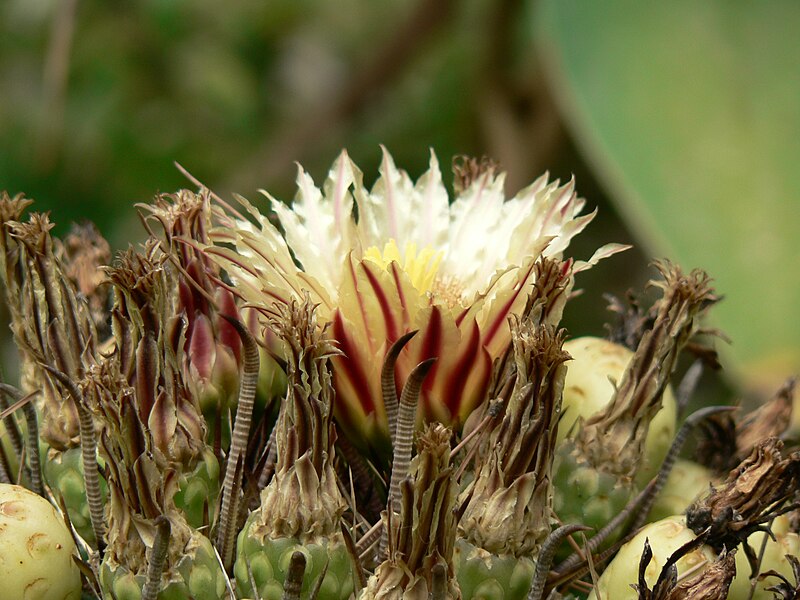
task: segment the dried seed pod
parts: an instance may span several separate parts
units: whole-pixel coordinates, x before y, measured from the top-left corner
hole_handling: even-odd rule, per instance
[[[395,518],[389,516],[389,557],[378,566],[359,596],[359,600],[427,600],[434,591],[444,591],[443,598],[447,600],[460,600],[462,596],[453,571],[453,556],[456,531],[454,510],[455,496],[455,485],[452,468],[449,463],[451,431],[439,423],[426,426],[418,439],[417,454],[412,461],[409,476],[401,486],[400,514]],[[446,580],[442,582],[442,570]]]
[[[314,307],[307,301],[282,308],[272,324],[284,343],[284,355],[287,361],[289,387],[276,427],[277,460],[274,477],[261,494],[261,505],[248,518],[238,538],[236,562],[234,568],[238,589],[244,594],[271,597],[284,586],[289,559],[296,550],[305,554],[307,564],[300,598],[307,598],[316,584],[321,585],[321,597],[345,600],[353,593],[356,566],[350,554],[340,526],[346,503],[338,487],[333,465],[335,436],[332,420],[333,391],[329,361],[338,351],[332,343],[324,338],[316,320]]]
[[[465,599],[488,598],[524,599],[530,589],[539,552],[553,525],[551,472],[568,354],[562,350],[564,332],[556,332],[551,326],[539,326],[532,318],[521,323],[512,319],[513,369],[513,387],[506,402],[505,416],[489,436],[483,455],[479,456],[474,482],[465,489],[460,498],[459,538],[456,544],[456,574]]]
[[[710,286],[710,279],[704,272],[696,270],[687,275],[676,266],[665,262],[656,264],[663,278],[652,284],[664,291],[655,308],[655,317],[652,328],[644,333],[610,401],[603,410],[584,421],[580,420],[574,435],[559,446],[555,470],[556,493],[555,509],[561,521],[580,523],[599,529],[619,512],[632,497],[641,483],[636,479],[640,469],[648,478],[653,472],[642,468],[649,425],[663,406],[663,398],[681,350],[699,330],[698,318],[705,309],[717,299]],[[665,447],[659,451],[662,459],[666,453],[670,439],[665,439]],[[650,458],[650,470],[661,462]]]

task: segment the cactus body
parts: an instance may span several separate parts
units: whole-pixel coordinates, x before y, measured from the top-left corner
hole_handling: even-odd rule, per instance
[[[528,594],[535,570],[535,562],[527,557],[516,558],[510,555],[498,556],[476,547],[463,539],[458,539],[455,544],[453,561],[457,578],[464,600],[524,600]]]
[[[248,596],[256,596],[252,588],[248,571],[248,565],[258,592],[257,596],[264,600],[280,600],[283,596],[283,590],[292,554],[298,550],[306,556],[306,566],[300,598],[309,599],[311,590],[317,585],[320,576],[326,571],[320,590],[319,598],[348,599],[354,590],[354,577],[352,561],[348,553],[341,534],[320,539],[319,543],[302,543],[296,538],[265,539],[259,530],[257,514],[253,513],[247,521],[238,539],[238,556],[234,569],[238,594]]]
[[[220,471],[219,464],[211,449],[207,447],[203,450],[193,471],[181,474],[178,484],[179,488],[174,499],[176,507],[183,512],[189,525],[194,528],[199,528],[209,523],[205,522],[213,516],[220,489]]]
[[[637,490],[632,480],[624,480],[610,473],[601,472],[586,464],[578,462],[575,456],[568,452],[568,445],[563,445],[557,453],[554,468],[554,511],[563,523],[579,523],[595,529],[601,528],[621,511]]]
[[[199,533],[194,532],[186,546],[182,558],[162,576],[162,587],[157,596],[157,600],[185,600],[189,598],[196,600],[219,600],[225,597],[225,578],[214,554],[210,541]],[[134,574],[128,567],[118,564],[108,556],[101,565],[100,582],[104,595],[104,599],[129,600],[141,600],[145,578],[144,574]]]
[[[80,448],[72,448],[63,452],[52,449],[47,450],[47,458],[43,463],[43,470],[45,478],[51,487],[63,497],[72,524],[80,536],[92,546],[97,545],[90,517],[89,505],[87,500],[83,466]],[[101,478],[101,490],[104,500],[107,495],[107,487]]]

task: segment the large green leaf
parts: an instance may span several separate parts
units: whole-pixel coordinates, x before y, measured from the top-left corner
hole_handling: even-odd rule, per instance
[[[686,267],[701,266],[713,275],[725,300],[715,310],[716,324],[734,340],[727,354],[751,381],[784,376],[800,368],[800,142],[800,2],[789,0],[758,2],[723,0],[651,2],[617,0],[542,0],[536,12],[536,33],[563,112],[580,146],[650,254],[669,256]]]

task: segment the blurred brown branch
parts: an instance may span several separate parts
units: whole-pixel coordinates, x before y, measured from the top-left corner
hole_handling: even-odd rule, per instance
[[[493,9],[487,20],[488,44],[482,76],[484,83],[481,87],[484,92],[478,103],[479,116],[488,155],[498,161],[507,173],[506,188],[513,193],[550,166],[545,163],[552,158],[564,137],[564,131],[554,102],[538,64],[534,66],[535,70],[514,68],[515,56],[520,53],[514,46],[514,29],[526,5],[520,0],[501,0],[493,4]]]
[[[49,46],[43,69],[42,113],[37,152],[38,166],[44,170],[49,170],[57,160],[63,135],[64,115],[69,75],[70,58],[74,36],[78,0],[63,0],[58,3],[52,26]]]
[[[352,77],[336,99],[322,98],[316,110],[311,110],[300,122],[294,121],[286,124],[282,131],[269,135],[265,132],[263,145],[253,153],[252,158],[233,174],[225,188],[242,190],[256,188],[284,174],[292,168],[293,162],[307,156],[310,147],[318,143],[335,127],[339,127],[358,114],[376,94],[395,80],[424,48],[426,44],[448,21],[456,4],[455,0],[421,0],[392,36],[382,46],[376,42],[377,50]]]

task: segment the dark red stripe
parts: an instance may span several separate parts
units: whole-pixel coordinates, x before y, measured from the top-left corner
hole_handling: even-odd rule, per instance
[[[357,350],[352,338],[346,330],[343,318],[337,309],[333,321],[333,335],[344,355],[332,359],[335,365],[334,372],[334,379],[345,378],[350,382],[358,397],[359,404],[363,407],[366,414],[372,414],[375,410],[375,403],[372,397],[367,377],[359,360],[353,357],[357,356]],[[340,405],[338,413],[340,420],[342,419],[342,411]],[[352,423],[350,419],[345,418],[347,422]]]
[[[393,277],[399,300],[403,311],[404,323],[404,328],[407,329],[408,325],[409,315],[407,301],[404,294],[402,284],[400,278],[400,271],[396,262],[392,262],[390,265],[390,271]]]
[[[530,275],[533,269],[534,261],[530,261],[529,266],[525,275],[519,282],[518,287],[505,304],[493,322],[489,324],[484,333],[484,346],[489,346],[500,329],[506,322],[511,308],[523,291],[527,286]]]
[[[394,314],[391,308],[389,299],[386,295],[378,279],[369,266],[362,262],[361,266],[379,304],[384,321],[387,325],[387,344],[389,345],[399,338],[400,335]]]
[[[430,358],[438,358],[441,351],[442,325],[442,319],[439,307],[435,306],[431,306],[431,314],[422,337],[420,352],[420,361]],[[428,379],[432,378],[429,373]]]
[[[368,325],[366,309],[363,302],[363,299],[358,289],[358,280],[356,275],[352,258],[349,255],[348,260],[348,269],[352,282],[353,291],[358,305],[361,318],[365,331],[369,330]],[[368,339],[367,342],[371,352],[373,348],[371,339]]]
[[[479,355],[483,348],[480,338],[480,332],[477,326],[473,326],[468,342],[468,346],[447,374],[444,397],[444,401],[453,416],[459,415],[459,409],[462,403],[466,384],[472,370],[478,363]]]

